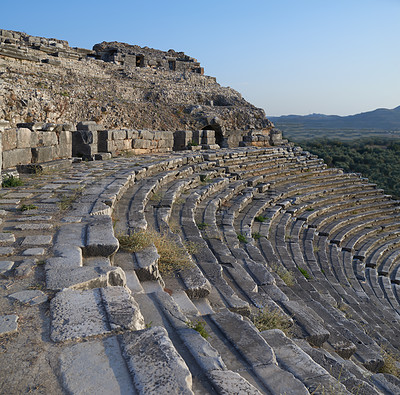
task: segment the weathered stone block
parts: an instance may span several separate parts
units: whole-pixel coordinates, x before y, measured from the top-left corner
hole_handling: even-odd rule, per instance
[[[153,140],[155,134],[150,131],[146,130],[142,130],[140,131],[139,132],[139,139],[149,140]]]
[[[32,153],[32,161],[33,163],[37,163],[46,162],[54,160],[57,156],[56,155],[57,153],[55,147],[51,146],[46,146],[48,147],[39,147],[33,148],[31,149]]]
[[[137,149],[149,149],[151,146],[151,140],[132,140],[132,148]]]
[[[97,153],[97,147],[98,139],[97,132],[90,131],[84,130],[79,130],[72,133],[72,155],[75,156],[86,157],[90,157],[96,153]]]
[[[16,129],[7,129],[2,133],[3,137],[3,149],[4,151],[8,151],[16,148],[17,146],[17,142]]]
[[[57,145],[58,143],[58,141],[56,133],[51,131],[39,131],[38,138],[38,145],[41,146],[50,146]]]
[[[127,362],[128,368],[135,379],[135,384],[139,393],[144,394],[158,393],[161,387],[164,393],[179,394],[193,394],[192,389],[192,376],[185,362],[176,350],[165,329],[161,327],[154,327],[143,331],[133,332],[125,332],[122,336],[122,341],[123,353]]]
[[[112,137],[115,140],[122,140],[127,138],[126,130],[113,130]]]
[[[139,131],[135,130],[129,130],[125,131],[127,132],[127,138],[130,139],[135,139],[139,137]]]
[[[158,140],[157,143],[157,148],[173,148],[173,140]]]
[[[104,128],[104,126],[98,124],[94,121],[82,121],[77,124],[77,130],[86,131],[96,131],[103,130]]]
[[[174,150],[181,150],[186,149],[189,142],[192,142],[193,138],[193,132],[191,131],[177,131],[173,133],[174,137]]]
[[[17,148],[30,148],[31,146],[31,130],[27,128],[20,128],[16,130]]]
[[[4,131],[5,129],[9,127],[9,121],[4,120],[0,120],[0,131]]]
[[[26,164],[31,163],[32,159],[32,155],[31,150],[30,148],[22,148],[18,149],[14,149],[9,151],[3,151],[2,160],[3,158],[2,168],[5,169],[14,167],[20,164]]]
[[[71,158],[72,156],[72,133],[69,131],[60,131],[58,135],[59,146],[58,147],[58,157],[63,158]]]
[[[97,393],[110,394],[132,394],[137,393],[135,389],[124,359],[121,354],[119,342],[116,337],[111,337],[101,340],[97,340],[89,342],[75,344],[62,349],[60,356],[61,378],[64,387],[68,393],[75,394],[93,394]]]
[[[36,147],[39,145],[39,132],[37,131],[31,131],[30,138],[30,146],[31,148]]]
[[[125,146],[125,140],[114,140],[114,146],[117,151],[120,151],[126,149]],[[127,148],[129,149],[132,147]]]

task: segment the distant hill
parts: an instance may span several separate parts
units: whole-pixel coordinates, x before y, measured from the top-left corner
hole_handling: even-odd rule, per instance
[[[399,137],[400,125],[400,106],[393,109],[388,109],[382,108],[367,112],[348,116],[344,116],[317,114],[312,114],[304,116],[296,115],[291,115],[276,117],[269,117],[276,127],[283,130],[284,134],[295,141],[301,138],[329,137],[341,139],[355,138],[364,136],[387,134],[388,131],[395,137]],[[399,133],[392,133],[395,131]]]

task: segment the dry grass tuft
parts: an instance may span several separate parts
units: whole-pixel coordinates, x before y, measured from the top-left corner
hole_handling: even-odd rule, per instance
[[[290,336],[291,332],[290,327],[292,326],[292,322],[288,318],[283,315],[277,310],[269,310],[265,308],[259,311],[258,314],[253,317],[252,320],[257,329],[261,332],[261,331],[273,329],[279,329],[283,331],[286,336]]]
[[[160,256],[159,263],[158,262],[160,272],[165,274],[191,267],[193,264],[188,254],[193,253],[196,246],[191,242],[183,243],[183,246],[172,238],[166,233],[161,233],[154,230],[147,230],[145,231],[140,231],[128,236],[126,235],[118,235],[117,237],[120,243],[121,250],[122,249],[129,252],[136,252],[144,249],[152,244],[154,244]]]

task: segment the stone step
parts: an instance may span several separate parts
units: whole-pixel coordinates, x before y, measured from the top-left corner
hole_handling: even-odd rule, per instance
[[[273,349],[279,366],[290,372],[305,385],[310,393],[320,394],[329,393],[340,393],[347,394],[349,393],[343,385],[332,377],[330,373],[317,363],[307,354],[302,350],[280,330],[276,329],[261,332],[262,336]]]

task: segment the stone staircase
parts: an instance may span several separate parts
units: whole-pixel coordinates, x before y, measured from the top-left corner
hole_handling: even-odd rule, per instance
[[[42,250],[47,291],[51,296],[49,322],[48,339],[53,370],[62,391],[75,394],[94,393],[297,394],[400,394],[400,380],[389,373],[379,373],[388,362],[388,356],[398,356],[400,351],[399,265],[400,261],[398,234],[400,230],[398,203],[358,175],[327,168],[321,160],[298,147],[284,146],[267,148],[245,148],[198,151],[106,160],[72,165],[71,171],[47,178],[39,190],[37,180],[17,193],[31,193],[28,198],[39,207],[28,215],[14,211],[18,197],[7,191],[1,204],[12,214],[12,234],[3,227],[4,248],[16,248],[15,244],[25,233],[21,246]],[[160,250],[152,243],[140,251],[128,252],[119,247],[117,236],[160,231],[180,251],[190,244],[185,254],[189,265],[178,271],[164,272],[160,263]],[[256,329],[256,319],[262,311],[275,314],[290,326],[290,334],[277,329]],[[29,265],[22,262],[1,270],[5,282]],[[75,193],[68,210],[58,209],[66,199],[60,194]],[[1,252],[13,258],[14,250]],[[43,187],[49,192],[43,198]]]

